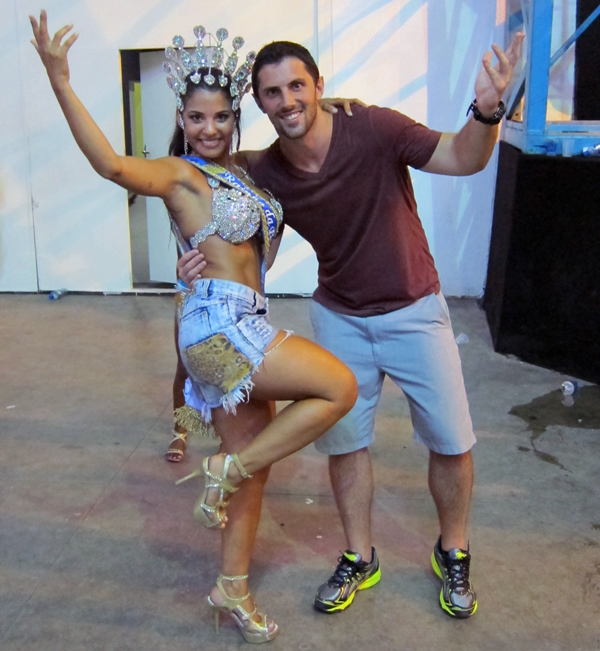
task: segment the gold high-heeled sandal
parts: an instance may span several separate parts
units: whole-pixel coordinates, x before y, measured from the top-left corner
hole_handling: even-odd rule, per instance
[[[205,478],[205,487],[194,507],[194,516],[205,528],[223,528],[225,524],[225,508],[228,503],[225,499],[226,495],[236,492],[239,488],[232,485],[227,476],[231,462],[235,465],[243,479],[251,478],[241,463],[237,454],[226,454],[221,475],[215,475],[209,469],[209,457],[205,457],[201,468],[197,469],[189,475],[175,482],[179,484],[203,473]],[[213,504],[206,504],[209,489],[219,489],[219,499]]]
[[[173,437],[170,443],[170,447],[165,454],[165,457],[167,461],[176,463],[182,461],[184,457],[185,449],[187,442],[187,432],[177,432],[177,430],[173,429]],[[177,441],[183,441],[183,449],[172,447]]]
[[[262,643],[267,642],[275,638],[279,634],[279,629],[276,623],[274,630],[269,631],[266,614],[258,612],[256,604],[253,611],[249,613],[240,605],[250,597],[250,592],[241,598],[234,598],[227,595],[222,584],[223,580],[231,581],[248,579],[248,575],[240,576],[225,576],[220,574],[216,582],[219,591],[223,598],[223,604],[216,605],[208,595],[208,602],[215,614],[215,632],[219,634],[220,612],[228,613],[236,623],[245,640],[250,643]],[[259,623],[253,620],[255,614],[259,615],[262,621]]]

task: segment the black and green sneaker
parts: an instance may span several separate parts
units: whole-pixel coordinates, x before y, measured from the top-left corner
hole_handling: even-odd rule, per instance
[[[468,618],[476,612],[478,605],[476,595],[470,583],[470,562],[471,558],[468,548],[466,551],[455,547],[447,552],[441,549],[441,536],[434,548],[431,559],[433,570],[442,581],[442,588],[440,594],[440,604],[443,610],[451,616],[459,618]]]
[[[313,603],[316,609],[328,613],[342,611],[351,605],[358,590],[362,590],[372,587],[380,581],[381,573],[375,548],[372,548],[372,558],[370,562],[363,561],[360,554],[347,550],[338,560],[337,568],[328,581],[320,586]]]

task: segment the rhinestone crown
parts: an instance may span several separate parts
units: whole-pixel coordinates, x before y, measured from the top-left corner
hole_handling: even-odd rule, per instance
[[[228,37],[228,31],[223,28],[218,29],[215,36],[208,34],[203,26],[196,26],[193,30],[197,40],[190,52],[184,49],[185,42],[183,37],[178,35],[173,38],[172,45],[165,49],[166,60],[163,65],[169,87],[175,92],[179,112],[183,111],[182,97],[187,91],[186,78],[190,75],[189,79],[195,84],[199,84],[202,78],[207,85],[211,86],[217,83],[222,87],[227,85],[227,75],[231,76],[230,93],[233,99],[232,106],[234,111],[238,109],[242,98],[251,88],[249,80],[256,53],[250,51],[246,56],[245,61],[236,69],[238,62],[238,51],[244,46],[244,39],[238,35],[232,41],[233,52],[228,56],[223,47],[223,43]],[[209,72],[202,74],[200,68],[207,68]],[[204,39],[208,39],[209,45],[204,45]],[[218,43],[211,45],[213,39]]]

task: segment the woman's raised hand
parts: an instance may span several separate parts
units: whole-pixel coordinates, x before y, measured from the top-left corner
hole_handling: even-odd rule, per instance
[[[52,39],[50,39],[47,26],[47,14],[45,10],[41,10],[39,24],[34,16],[29,16],[35,38],[31,40],[39,55],[46,69],[52,85],[57,86],[62,83],[69,83],[69,70],[67,58],[67,54],[69,50],[78,37],[77,33],[72,34],[62,43],[63,39],[72,29],[74,25],[67,25],[58,30]]]

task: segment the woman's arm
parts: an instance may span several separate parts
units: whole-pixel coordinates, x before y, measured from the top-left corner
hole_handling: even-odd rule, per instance
[[[46,69],[51,85],[77,144],[92,166],[101,176],[139,194],[167,198],[188,181],[189,166],[177,158],[164,158],[151,161],[134,157],[118,155],[70,86],[67,53],[79,36],[76,32],[61,43],[73,26],[67,25],[61,29],[50,39],[47,27],[47,13],[42,9],[39,24],[34,17],[30,16],[34,37],[32,41]]]

